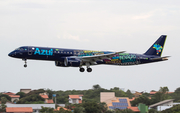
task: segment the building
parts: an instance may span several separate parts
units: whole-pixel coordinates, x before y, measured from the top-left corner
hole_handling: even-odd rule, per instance
[[[20,95],[9,95],[11,98],[11,102],[14,102],[16,99],[18,101],[20,97]]]
[[[76,104],[82,103],[82,99],[83,95],[69,95],[69,103]]]
[[[149,106],[150,110],[152,108],[157,110],[160,111],[173,107],[173,100],[175,99],[167,99],[169,100],[165,100],[154,104]]]
[[[130,99],[127,97],[115,97],[115,92],[101,92],[100,95],[100,102],[105,102],[107,105],[109,110],[110,109],[118,109],[122,110],[126,109],[130,109],[134,112],[137,113],[147,113],[148,109],[148,108],[149,107],[144,104],[139,104],[137,108],[137,106],[131,106],[130,100],[131,101],[135,99],[136,98]]]
[[[8,93],[2,93],[5,94],[11,97],[11,102],[14,102],[14,100],[19,100],[20,96],[21,95],[15,95],[17,94],[10,92],[6,92]]]
[[[33,111],[32,107],[6,107],[6,112],[9,113],[32,113]]]
[[[30,89],[20,89],[20,92],[24,92],[26,94],[30,92],[32,90]]]
[[[46,107],[52,108],[55,109],[55,104],[6,104],[7,107],[19,108],[20,106],[20,108],[23,107],[21,108],[28,107],[29,107],[33,109],[33,113],[39,113],[39,112],[41,108],[41,106]]]
[[[142,93],[141,92],[137,92],[137,91],[133,94],[136,98],[142,95]]]
[[[49,99],[48,95],[46,93],[43,93],[39,94],[39,95],[46,100],[45,101],[44,103],[51,104],[55,102],[51,99]]]
[[[71,110],[64,107],[56,107],[58,108],[53,111],[59,111],[61,108],[65,110],[71,111]]]
[[[152,91],[151,90],[150,95],[153,95],[157,93],[157,91]],[[169,94],[175,93],[173,92],[166,92]]]
[[[122,109],[120,110],[127,109],[129,107],[131,107],[131,105],[129,101],[129,98],[125,97],[115,97],[115,92],[101,92],[100,95],[100,100],[101,102],[105,102],[107,105],[109,110],[110,109]]]

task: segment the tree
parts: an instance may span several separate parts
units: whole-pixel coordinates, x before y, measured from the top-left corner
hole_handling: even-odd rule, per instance
[[[87,103],[83,103],[83,107],[85,108],[85,112],[88,113],[100,113],[100,106],[99,108],[98,103],[94,102],[85,102]]]
[[[160,87],[159,93],[160,92],[164,94],[168,93],[169,91],[168,87]]]
[[[2,104],[6,104],[7,100],[8,101],[6,97],[1,97],[1,102]]]
[[[11,101],[11,97],[8,95],[4,94],[0,94],[0,100],[1,102],[1,97],[5,97],[8,101]]]
[[[168,109],[161,111],[161,113],[180,113],[180,105],[174,105],[174,106]]]
[[[82,107],[78,107],[74,108],[74,113],[85,113],[85,109]]]
[[[54,112],[54,108],[45,107],[41,106],[40,112],[44,112],[43,113],[45,112],[52,113]]]
[[[107,104],[103,102],[98,104],[100,108],[101,113],[103,113],[108,110]]]
[[[24,97],[25,97],[25,93],[23,92],[19,92],[17,93],[16,94],[16,95],[20,95],[20,99]]]
[[[1,104],[0,107],[0,112],[6,112],[6,107],[8,107],[4,104]]]
[[[180,92],[180,87],[176,89],[175,92],[176,93]]]
[[[40,104],[44,103],[45,99],[44,101],[44,97],[43,99],[39,94],[33,94],[29,96],[27,96],[25,97],[20,99],[17,103],[18,104],[33,104],[31,103],[36,104]]]
[[[150,113],[160,113],[155,109],[151,109],[147,112]]]
[[[126,91],[127,96],[130,98],[134,97],[134,96],[129,89]]]
[[[96,90],[101,89],[100,85],[96,84],[98,85],[93,85],[93,89]]]
[[[141,95],[140,97],[135,99],[136,100],[131,101],[131,105],[134,106],[136,106],[140,103],[147,104],[145,105],[150,105],[151,103],[149,98],[145,96]]]

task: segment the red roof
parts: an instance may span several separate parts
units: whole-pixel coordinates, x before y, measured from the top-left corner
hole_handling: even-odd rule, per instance
[[[153,95],[158,92],[150,92],[151,95]],[[171,94],[175,92],[173,92],[168,92],[168,94]]]
[[[69,95],[69,98],[76,99],[80,99],[79,95]]]
[[[20,98],[20,95],[8,95],[12,98]]]
[[[33,111],[32,107],[6,107],[6,112],[33,112]]]
[[[55,102],[51,99],[46,102],[50,104],[53,103]]]
[[[158,92],[150,92],[150,94],[154,94]]]
[[[134,97],[131,99],[128,100],[131,101],[135,100],[135,97]]]
[[[2,94],[11,95],[15,95],[15,93],[9,92],[5,93]]]
[[[141,111],[137,108],[139,107],[128,107],[126,108],[130,109],[135,112],[139,112]]]
[[[63,107],[57,107],[58,108],[53,111],[59,111],[61,109],[59,108],[63,108],[65,110],[72,111],[68,109]]]
[[[42,98],[47,99],[49,98],[48,95],[40,95]]]

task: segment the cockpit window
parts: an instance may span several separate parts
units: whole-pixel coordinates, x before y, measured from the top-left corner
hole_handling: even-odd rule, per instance
[[[25,49],[21,48],[19,49],[22,51]]]
[[[14,49],[16,50],[20,50],[20,48],[16,48],[18,49]]]
[[[23,48],[22,48],[18,48],[14,50],[21,50],[19,51],[28,50]]]

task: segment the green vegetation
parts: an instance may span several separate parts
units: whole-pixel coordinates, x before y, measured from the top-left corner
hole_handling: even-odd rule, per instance
[[[116,87],[110,89],[110,90],[102,88],[101,87],[101,86],[97,84],[98,85],[93,85],[92,89],[86,90],[75,90],[59,91],[52,91],[52,92],[51,91],[51,95],[52,93],[57,94],[57,103],[61,104],[66,103],[68,103],[68,95],[77,95],[81,94],[84,95],[83,98],[83,102],[100,102],[100,92],[115,92],[115,96],[118,97],[128,97],[128,96],[132,97],[132,93],[129,91],[127,96],[126,92],[123,91]]]
[[[5,94],[1,94],[0,92],[0,101],[3,101],[1,100],[3,96],[4,97],[8,100],[6,101],[11,101],[11,97]]]
[[[20,92],[17,93],[20,94],[21,94],[22,98],[16,103],[19,104],[43,104],[45,100],[39,95],[39,93],[43,93],[46,91],[42,89],[38,89],[40,90],[35,90],[28,93],[29,94],[24,94]]]
[[[132,106],[136,106],[140,103],[146,104],[147,105],[151,105],[156,103],[167,99],[171,99],[172,98],[168,93],[169,89],[166,87],[160,87],[159,91],[152,96],[151,95],[151,99],[149,99],[150,95],[147,93],[145,93],[138,98],[137,98],[133,101],[131,103]]]
[[[175,105],[171,108],[167,109],[163,111],[160,112],[162,113],[180,113],[180,105]]]

